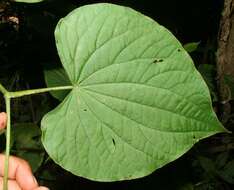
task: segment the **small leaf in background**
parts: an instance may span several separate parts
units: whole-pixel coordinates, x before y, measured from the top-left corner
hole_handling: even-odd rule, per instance
[[[200,42],[190,42],[192,43],[188,43],[183,46],[185,50],[189,53],[191,53],[197,50],[198,46],[199,46]]]
[[[224,180],[231,184],[234,184],[234,160],[230,161],[229,161],[222,170],[218,172],[219,176]]]
[[[71,85],[71,83],[64,69],[62,68],[57,68],[55,69],[45,70],[44,73],[46,83],[48,87],[64,86]],[[69,90],[64,90],[60,91],[56,91],[50,92],[55,98],[61,101],[66,97],[69,92]]]
[[[214,161],[207,157],[201,156],[199,156],[198,159],[200,163],[202,168],[204,169],[206,173],[210,175],[212,177],[216,175],[216,167]]]
[[[216,164],[217,169],[220,169],[224,167],[228,161],[228,159],[230,155],[228,151],[227,152],[223,152],[218,155],[215,161],[215,166]]]
[[[67,16],[59,21],[55,31],[56,44],[61,61],[71,82],[74,87],[59,106],[44,116],[41,123],[42,127],[42,142],[50,157],[59,165],[76,175],[99,181],[113,181],[134,179],[145,176],[180,157],[192,147],[199,140],[221,132],[225,131],[212,109],[211,101],[208,88],[195,67],[192,60],[175,37],[166,29],[153,20],[130,8],[111,4],[102,3],[84,6],[76,9]]]
[[[53,172],[47,169],[44,169],[40,174],[40,178],[42,178],[44,180],[50,180],[53,181],[51,180],[56,180],[56,176],[52,173]]]
[[[27,3],[38,3],[43,1],[45,0],[13,0],[14,2]]]
[[[194,190],[194,187],[192,183],[188,183],[178,188],[175,189],[177,190]]]
[[[37,125],[36,125],[32,123],[18,123],[20,124],[15,124],[12,129],[12,134],[14,145],[13,144],[14,154],[26,160],[27,160],[32,168],[33,172],[34,172],[39,168],[43,161],[44,157],[44,153],[42,145],[40,141],[41,132]]]
[[[27,161],[30,165],[33,172],[36,172],[43,162],[44,157],[45,153],[43,152],[36,152],[28,150],[24,151],[22,151],[18,150],[16,154],[19,157]]]

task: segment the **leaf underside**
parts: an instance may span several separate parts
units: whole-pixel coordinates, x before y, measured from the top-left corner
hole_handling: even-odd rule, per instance
[[[182,155],[201,139],[224,130],[213,112],[208,88],[195,68],[191,59],[176,38],[166,29],[151,19],[129,8],[110,4],[101,3],[80,7],[61,20],[56,27],[55,34],[58,52],[64,68],[74,87],[59,106],[44,116],[42,121],[43,143],[48,153],[54,161],[67,170],[79,176],[98,181],[113,181],[138,178],[148,175],[155,170],[176,159]]]

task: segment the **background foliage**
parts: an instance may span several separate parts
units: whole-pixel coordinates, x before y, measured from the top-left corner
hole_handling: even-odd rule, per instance
[[[113,189],[117,188],[140,189],[147,187],[147,189],[170,189],[187,190],[191,189],[202,190],[229,190],[233,189],[234,179],[234,162],[233,158],[234,139],[232,134],[225,134],[217,135],[199,143],[194,148],[181,158],[147,177],[140,179],[131,181],[111,183],[98,183],[74,176],[55,165],[52,161],[46,154],[41,146],[39,124],[42,116],[57,105],[60,102],[49,94],[43,94],[14,100],[12,106],[14,114],[12,119],[15,125],[13,133],[12,154],[23,157],[30,162],[36,175],[41,183],[50,187],[50,189]],[[11,3],[10,1],[2,0],[0,2],[0,81],[10,90],[14,91],[19,90],[45,87],[45,82],[43,78],[43,74],[44,70],[56,68],[61,65],[56,50],[53,32],[58,20],[76,7],[82,5],[102,1],[50,0],[37,4],[32,4]],[[214,110],[219,110],[220,103],[218,97],[216,85],[216,69],[215,65],[216,41],[218,29],[219,18],[222,8],[222,0],[173,1],[168,0],[156,2],[152,0],[146,1],[140,0],[136,1],[128,0],[116,0],[114,1],[105,1],[129,6],[153,18],[172,31],[175,36],[184,44],[191,42],[200,42],[198,46],[191,53],[198,69],[201,73],[209,86],[213,101],[213,106]],[[233,130],[233,116],[232,112],[226,120],[225,125],[229,130]],[[4,135],[0,135],[1,149],[4,150]],[[233,86],[233,81],[227,79],[228,85]],[[4,110],[5,105],[0,105],[0,110]],[[230,100],[232,106],[232,98]]]

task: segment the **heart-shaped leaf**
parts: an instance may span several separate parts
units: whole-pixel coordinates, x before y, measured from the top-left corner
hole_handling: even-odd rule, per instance
[[[155,170],[176,159],[182,155],[201,139],[225,130],[217,119],[212,109],[208,88],[200,75],[195,68],[192,60],[174,36],[166,29],[151,19],[129,8],[115,5],[102,3],[81,7],[75,10],[59,22],[55,31],[57,47],[63,65],[74,87],[59,106],[45,116],[42,121],[43,143],[48,153],[54,161],[67,170],[77,175],[100,181],[112,181],[137,178],[150,174]]]

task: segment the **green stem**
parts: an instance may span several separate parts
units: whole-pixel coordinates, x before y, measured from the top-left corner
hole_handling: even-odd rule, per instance
[[[5,153],[4,170],[3,186],[3,190],[8,190],[8,173],[9,163],[10,147],[11,127],[10,109],[10,99],[11,101],[10,97],[6,96],[5,97],[6,104],[7,120],[6,137],[6,149]]]
[[[12,92],[8,92],[8,96],[11,98],[15,98],[24,96],[29,95],[42,93],[51,91],[66,90],[72,89],[75,87],[71,86],[61,86],[57,87],[46,88],[38,89],[27,90]]]

